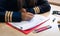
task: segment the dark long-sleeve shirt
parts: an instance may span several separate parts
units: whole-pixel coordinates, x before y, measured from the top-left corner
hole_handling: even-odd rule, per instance
[[[17,5],[17,3],[18,5],[17,0],[0,0],[0,22],[18,22],[22,21],[21,16],[21,12],[17,11],[19,10]],[[51,7],[50,6],[47,0],[37,0],[39,1],[36,0],[37,2],[36,6],[39,8],[40,12],[40,13],[44,13],[50,10]],[[33,8],[35,7],[32,7],[28,6],[28,2],[30,1],[26,1],[25,5],[27,5],[23,8],[26,8],[27,11],[32,13],[35,14],[35,10]]]

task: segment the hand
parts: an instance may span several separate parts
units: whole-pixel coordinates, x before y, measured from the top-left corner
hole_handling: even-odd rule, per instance
[[[22,20],[25,21],[31,20],[34,16],[33,14],[28,12],[24,13],[22,11]]]

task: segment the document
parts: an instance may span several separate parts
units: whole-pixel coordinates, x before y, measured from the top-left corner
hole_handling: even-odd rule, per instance
[[[9,23],[15,27],[21,30],[27,30],[32,28],[40,24],[41,23],[42,23],[49,19],[50,18],[47,18],[41,15],[35,14],[33,18],[29,21],[23,21],[14,23],[8,22]]]

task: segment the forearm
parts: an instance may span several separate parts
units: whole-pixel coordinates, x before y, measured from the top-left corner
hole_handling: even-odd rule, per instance
[[[22,20],[21,17],[21,13],[19,12],[7,11],[3,11],[5,12],[0,12],[0,22],[20,22]]]
[[[32,13],[35,14],[44,13],[50,11],[51,7],[47,5],[47,6],[40,5],[42,6],[38,6],[33,8],[28,8],[27,11]]]
[[[40,13],[44,13],[50,11],[51,7],[47,0],[38,0],[38,3],[37,4],[40,9]]]
[[[49,1],[43,0],[39,0],[36,7],[30,8],[29,8],[26,10],[35,14],[36,13],[44,13],[50,10],[51,8],[48,2]],[[40,3],[40,1],[41,1],[41,2]]]

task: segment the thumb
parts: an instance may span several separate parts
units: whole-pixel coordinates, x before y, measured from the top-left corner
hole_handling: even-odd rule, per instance
[[[26,9],[22,8],[21,11],[21,12],[26,13]]]
[[[23,12],[26,13],[26,9],[23,9]]]

